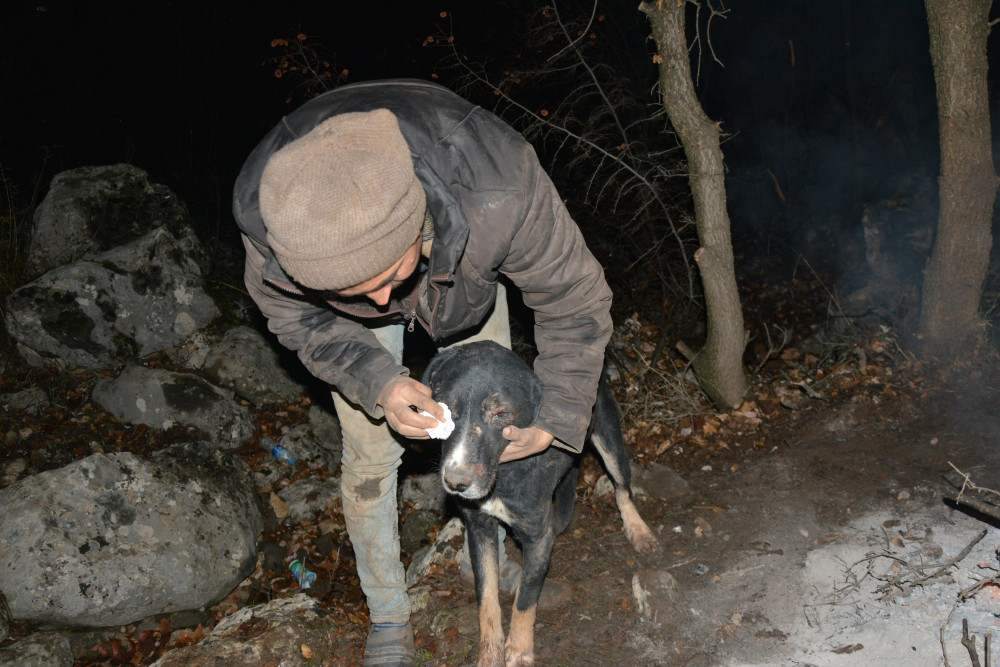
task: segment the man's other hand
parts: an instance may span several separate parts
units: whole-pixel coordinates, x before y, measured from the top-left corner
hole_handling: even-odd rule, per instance
[[[523,458],[542,452],[550,446],[554,439],[553,435],[537,427],[531,427],[520,429],[515,426],[506,426],[502,433],[503,437],[511,441],[501,454],[500,463]]]

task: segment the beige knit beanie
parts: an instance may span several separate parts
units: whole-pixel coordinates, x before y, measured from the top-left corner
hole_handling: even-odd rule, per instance
[[[299,284],[315,289],[336,290],[353,286],[373,278],[393,265],[418,238],[424,219],[426,200],[423,188],[415,174],[410,150],[394,115],[386,109],[336,115],[273,154],[264,169],[259,189],[260,211],[268,231],[268,242],[283,269]]]

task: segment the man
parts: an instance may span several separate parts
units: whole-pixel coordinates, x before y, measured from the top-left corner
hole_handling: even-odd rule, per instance
[[[535,315],[536,370],[545,388],[539,420],[529,429],[506,428],[503,436],[511,441],[501,460],[529,457],[552,445],[578,452],[582,447],[611,330],[611,294],[602,272],[529,144],[495,116],[435,84],[407,79],[348,85],[315,98],[284,118],[251,153],[235,184],[234,211],[247,250],[245,284],[281,343],[295,351],[310,372],[331,385],[344,436],[342,482],[343,508],[373,626],[366,645],[365,665],[413,665],[413,638],[397,531],[396,472],[403,450],[391,433],[420,440],[445,416],[428,388],[410,377],[401,363],[404,332],[420,324],[441,346],[486,337],[510,346],[505,304],[497,297],[500,274],[516,286]]]

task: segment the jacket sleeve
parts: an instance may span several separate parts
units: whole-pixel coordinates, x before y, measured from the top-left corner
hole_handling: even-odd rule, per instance
[[[543,405],[535,425],[553,434],[564,448],[581,451],[591,418],[603,365],[605,348],[613,331],[610,311],[612,296],[601,266],[589,250],[577,225],[572,219],[550,179],[538,162],[533,149],[527,145],[524,173],[528,176],[527,203],[522,223],[515,233],[508,254],[500,268],[521,290],[525,304],[534,311],[535,341],[539,352],[534,369],[543,384]]]
[[[245,283],[249,293],[267,320],[269,329],[285,347],[295,351],[307,370],[316,377],[332,385],[350,401],[358,405],[374,418],[382,418],[385,412],[375,403],[381,391],[394,376],[408,374],[407,369],[397,363],[389,352],[381,346],[373,333],[361,324],[337,315],[332,309],[315,305],[292,294],[287,294],[264,282],[262,271],[266,260],[265,249],[244,234],[243,240],[246,250]]]

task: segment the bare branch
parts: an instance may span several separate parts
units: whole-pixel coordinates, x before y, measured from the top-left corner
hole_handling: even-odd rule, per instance
[[[472,63],[462,55],[452,36],[432,40],[436,45],[449,47],[448,67],[460,72],[460,90],[467,94],[476,88],[496,98],[495,112],[514,123],[529,140],[548,142],[548,157],[571,170],[583,168],[588,171],[582,179],[584,200],[596,209],[606,202],[614,213],[628,211],[629,218],[612,243],[626,243],[634,260],[631,265],[647,264],[651,275],[663,273],[691,299],[695,299],[697,278],[689,256],[692,239],[685,238],[674,215],[679,203],[669,190],[682,188],[682,159],[677,142],[663,143],[670,131],[661,105],[639,102],[626,92],[622,78],[604,64],[590,59],[586,52],[597,40],[598,8],[596,0],[581,21],[570,21],[554,3],[536,13],[539,25],[526,36],[526,46],[543,58],[535,69],[518,60],[518,70],[506,69],[501,76],[491,76],[484,64]],[[548,109],[522,100],[553,85],[560,91],[558,99]],[[663,252],[672,247],[684,269],[682,276],[675,275]]]

